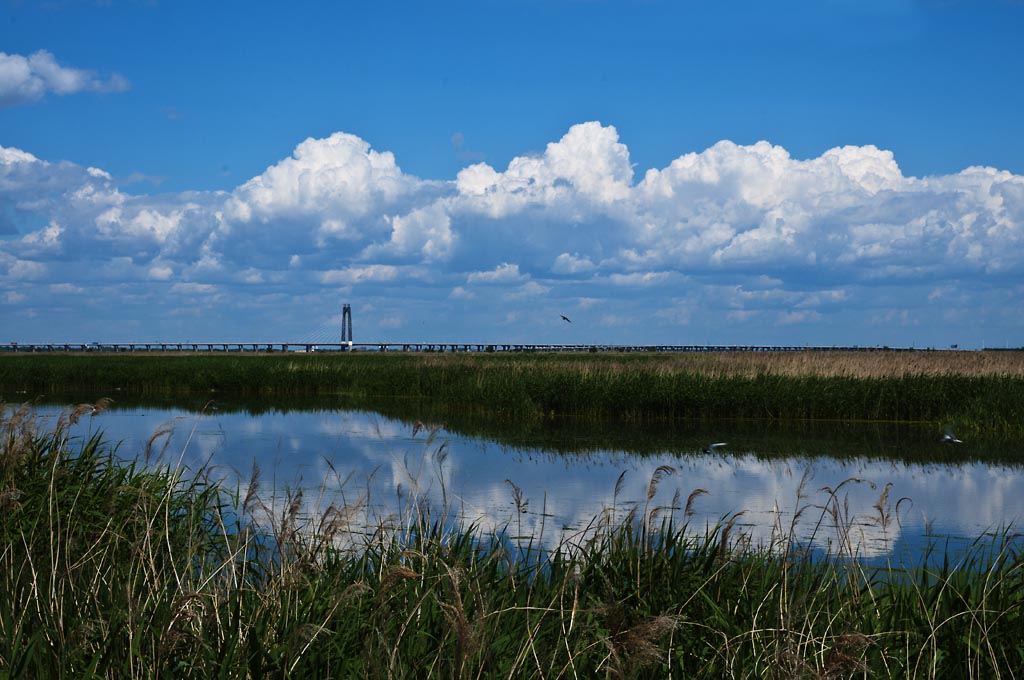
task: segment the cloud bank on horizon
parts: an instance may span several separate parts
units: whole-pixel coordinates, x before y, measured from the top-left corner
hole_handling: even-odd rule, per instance
[[[969,167],[954,175],[905,177],[891,152],[871,146],[844,146],[803,161],[767,141],[745,146],[723,140],[700,152],[683,153],[665,167],[638,173],[615,127],[587,121],[573,126],[542,152],[518,155],[503,170],[478,161],[463,168],[454,180],[434,180],[405,174],[393,154],[343,131],[299,143],[292,154],[228,192],[130,194],[105,170],[38,158],[26,150],[0,147],[0,305],[13,341],[167,340],[303,340],[338,321],[342,301],[354,303],[357,341],[876,344],[936,346],[996,344],[1020,337],[1024,312],[1024,177],[990,167]],[[30,100],[57,85],[4,86],[5,55],[0,55],[0,101]],[[117,89],[88,75],[74,87]]]

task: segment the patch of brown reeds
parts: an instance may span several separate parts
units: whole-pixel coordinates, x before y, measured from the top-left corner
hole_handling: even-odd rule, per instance
[[[461,354],[423,355],[421,359],[425,366],[437,368],[471,368],[479,370],[524,370],[539,360],[552,369],[587,375],[632,373],[650,371],[663,375],[686,373],[720,377],[753,377],[761,375],[877,378],[923,375],[936,376],[995,376],[1024,377],[1024,351],[968,351],[934,350],[906,351],[900,350],[830,351],[808,350],[804,351],[755,352],[746,351],[678,353],[602,354],[583,355],[575,354],[508,356]]]

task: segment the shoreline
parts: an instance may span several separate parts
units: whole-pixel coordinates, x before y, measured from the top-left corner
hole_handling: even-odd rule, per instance
[[[1024,352],[849,353],[709,354],[704,355],[448,354],[380,354],[376,353],[267,355],[92,355],[88,356],[0,355],[0,400],[14,402],[24,395],[83,393],[104,396],[218,398],[241,397],[347,397],[358,400],[417,399],[432,402],[440,415],[475,413],[482,417],[521,421],[558,417],[578,417],[614,422],[723,418],[776,421],[805,421],[929,423],[975,433],[1024,433]]]

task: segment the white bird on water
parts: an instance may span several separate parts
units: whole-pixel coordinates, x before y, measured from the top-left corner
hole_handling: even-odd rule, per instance
[[[962,440],[955,437],[951,430],[947,428],[943,436],[940,441],[944,443],[954,443],[956,444],[963,443]]]
[[[718,448],[729,445],[727,442],[716,442],[718,443],[713,443],[704,448],[703,451],[706,454],[711,454],[715,453]]]

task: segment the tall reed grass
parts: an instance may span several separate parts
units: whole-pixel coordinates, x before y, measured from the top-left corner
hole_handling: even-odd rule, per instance
[[[0,413],[0,677],[337,677],[341,678],[798,677],[1010,678],[1024,673],[1024,575],[1016,535],[980,539],[966,556],[931,555],[915,569],[868,568],[848,541],[839,540],[834,554],[814,559],[789,528],[780,525],[770,546],[745,542],[736,514],[707,529],[689,526],[690,508],[703,490],[665,506],[652,506],[659,483],[675,471],[665,465],[651,478],[646,498],[636,499],[624,520],[614,508],[586,532],[545,551],[529,537],[448,524],[446,511],[410,497],[401,516],[368,521],[363,498],[319,507],[294,490],[274,505],[260,489],[259,471],[237,492],[212,481],[206,470],[183,470],[167,450],[162,466],[127,463],[97,434],[75,437],[75,424],[103,405],[76,407],[45,430],[26,407]],[[799,512],[848,534],[862,520],[889,526],[894,514],[885,488],[867,519],[850,513],[840,485],[821,503],[804,502]],[[139,458],[162,450],[159,431]],[[444,446],[428,436],[424,446]]]
[[[450,413],[477,411],[512,418],[532,418],[565,415],[615,420],[730,418],[785,420],[845,420],[954,423],[965,430],[1020,433],[1024,428],[1024,352],[798,352],[765,354],[747,353],[700,354],[574,355],[398,354],[356,353],[340,355],[202,356],[0,356],[0,396],[54,394],[77,390],[103,394],[210,396],[239,395],[349,395],[362,398],[397,397],[433,400]]]

